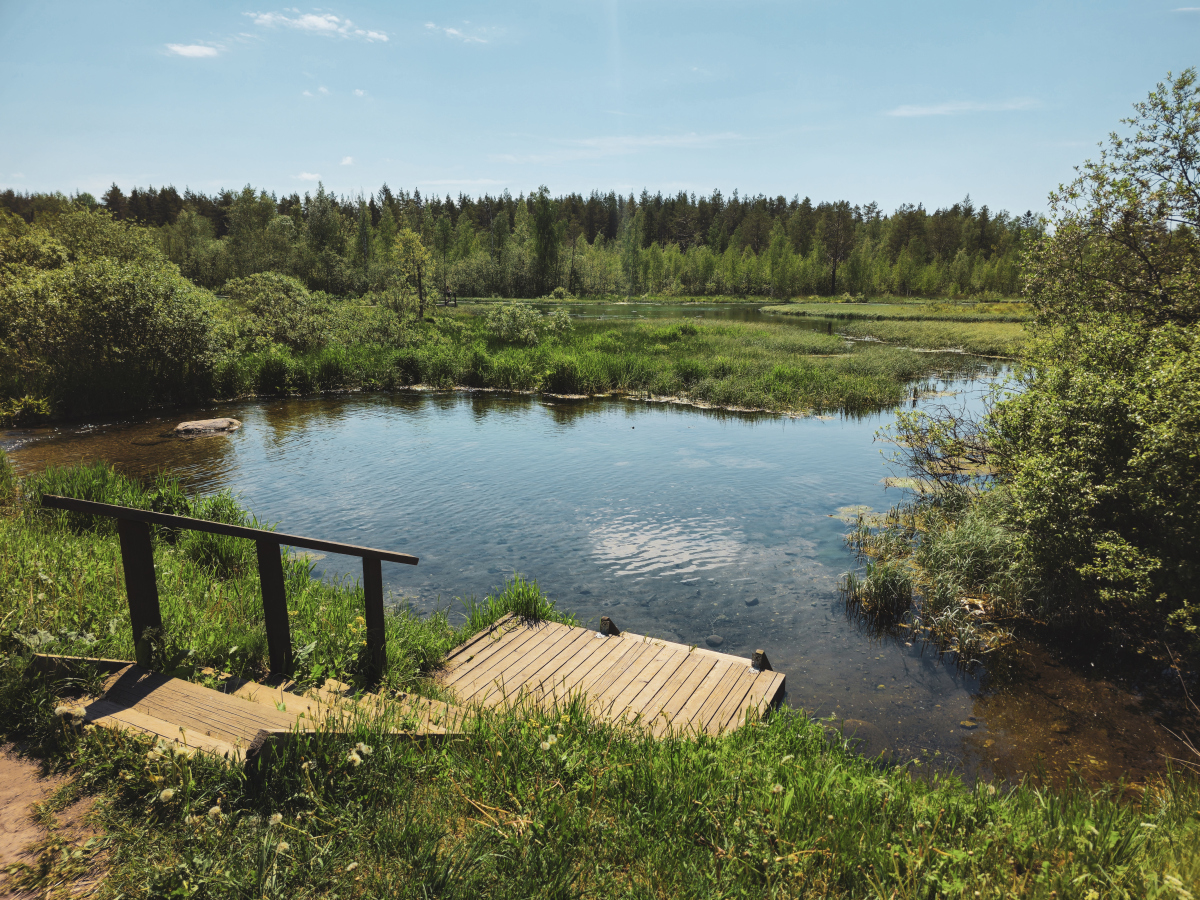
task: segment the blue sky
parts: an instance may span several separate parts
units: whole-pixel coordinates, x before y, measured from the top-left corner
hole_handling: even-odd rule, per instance
[[[904,201],[946,206],[970,192],[975,202],[1016,211],[1044,209],[1046,198],[1166,73],[1200,63],[1200,10],[1168,2],[725,2],[349,3],[320,7],[190,2],[0,2],[0,188],[103,192],[113,180],[123,187],[170,184],[206,191],[251,184],[281,193],[315,190],[317,178],[339,193],[374,192],[381,184],[442,193],[524,192],[544,183],[554,192],[720,190],[881,203],[887,211]]]

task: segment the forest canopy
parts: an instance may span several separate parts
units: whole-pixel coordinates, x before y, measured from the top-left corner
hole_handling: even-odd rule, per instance
[[[248,186],[211,195],[169,187],[122,189],[114,184],[100,200],[88,195],[0,193],[0,206],[31,224],[75,208],[102,208],[115,220],[151,228],[163,254],[197,285],[220,290],[228,281],[273,271],[299,279],[308,289],[343,296],[386,291],[404,279],[394,240],[403,229],[412,229],[432,255],[428,281],[431,296],[540,297],[558,289],[577,296],[615,295],[760,296],[783,299],[809,295],[982,297],[990,300],[1018,293],[1020,252],[1043,233],[1040,219],[1030,211],[1019,217],[975,205],[970,199],[932,211],[906,203],[887,215],[874,203],[853,206],[847,201],[813,203],[809,198],[694,194],[622,196],[614,192],[552,196],[545,187],[526,196],[441,197],[383,187],[369,197],[336,197],[320,185],[314,194],[281,196]]]

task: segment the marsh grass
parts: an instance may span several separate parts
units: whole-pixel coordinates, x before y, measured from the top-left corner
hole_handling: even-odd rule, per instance
[[[976,302],[956,303],[948,301],[932,301],[916,299],[908,302],[817,302],[799,301],[795,303],[765,306],[763,312],[789,316],[808,316],[849,320],[936,321],[971,323],[994,322],[1025,322],[1031,317],[1027,304],[1020,302]]]
[[[922,495],[895,507],[879,521],[860,516],[845,540],[865,565],[864,573],[848,572],[840,585],[847,602],[883,624],[900,622],[914,634],[957,653],[963,662],[975,660],[1012,637],[1007,628],[999,624],[1019,612],[1028,587],[1015,560],[1012,535],[997,523],[993,505],[1002,501],[998,494],[979,494],[958,489],[947,489]]]
[[[1021,356],[1026,345],[1026,333],[1023,325],[1004,321],[990,322],[900,321],[882,320],[878,321],[854,321],[839,323],[838,330],[846,335],[858,338],[872,338],[890,344],[921,349],[959,351],[976,355],[1014,359]]]
[[[256,354],[226,358],[216,369],[214,383],[220,397],[311,393],[341,390],[395,390],[418,384],[440,388],[467,387],[574,395],[612,395],[671,397],[710,405],[774,411],[841,410],[868,412],[896,404],[909,395],[911,383],[927,377],[940,366],[926,355],[899,348],[855,345],[836,335],[825,335],[782,325],[683,321],[661,323],[586,321],[534,343],[501,340],[486,324],[486,317],[464,309],[459,314],[441,313],[435,322],[426,322],[405,346],[366,345],[329,347],[301,354],[279,347]]]

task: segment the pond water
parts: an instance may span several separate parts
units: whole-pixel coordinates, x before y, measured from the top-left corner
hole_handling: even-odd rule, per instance
[[[394,600],[425,612],[494,591],[515,571],[537,580],[544,591],[585,623],[608,614],[622,629],[747,656],[760,647],[787,677],[787,703],[819,716],[836,716],[868,739],[868,749],[958,766],[967,773],[1019,778],[1042,762],[1053,774],[1077,766],[1093,781],[1161,770],[1169,739],[1154,717],[1160,712],[1106,669],[1058,663],[1036,647],[1018,647],[973,673],[899,635],[878,635],[846,612],[837,589],[839,577],[856,563],[842,541],[849,525],[834,516],[849,506],[885,510],[903,497],[882,483],[888,474],[875,433],[892,415],[796,418],[741,415],[636,401],[552,401],[493,393],[458,391],[253,401],[159,419],[7,433],[3,439],[19,472],[83,460],[105,459],[132,475],[171,470],[196,491],[235,490],[254,513],[285,531],[419,555],[419,567],[384,566],[385,586]],[[235,416],[245,423],[234,435],[182,440],[168,436],[176,421],[210,415]],[[986,389],[986,379],[953,381],[937,385],[972,406]],[[316,560],[322,575],[359,574],[352,559],[332,556]]]

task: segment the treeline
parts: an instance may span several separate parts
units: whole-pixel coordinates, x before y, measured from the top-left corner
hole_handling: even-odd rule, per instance
[[[386,290],[401,278],[394,245],[398,232],[409,227],[432,253],[431,292],[466,296],[539,297],[557,290],[577,295],[706,295],[786,297],[820,294],[971,297],[1017,294],[1020,250],[1043,229],[1033,212],[1017,217],[965,201],[934,211],[906,204],[887,216],[873,203],[862,206],[845,201],[814,203],[808,198],[694,194],[621,196],[613,192],[551,197],[545,187],[527,196],[423,197],[419,190],[393,192],[386,184],[372,197],[337,197],[319,185],[315,194],[279,196],[249,187],[210,195],[171,187],[121,190],[115,183],[99,201],[90,195],[0,193],[0,205],[30,222],[80,206],[105,208],[114,218],[152,228],[164,253],[195,283],[219,290],[228,280],[271,270],[292,275],[312,289],[346,296]]]

